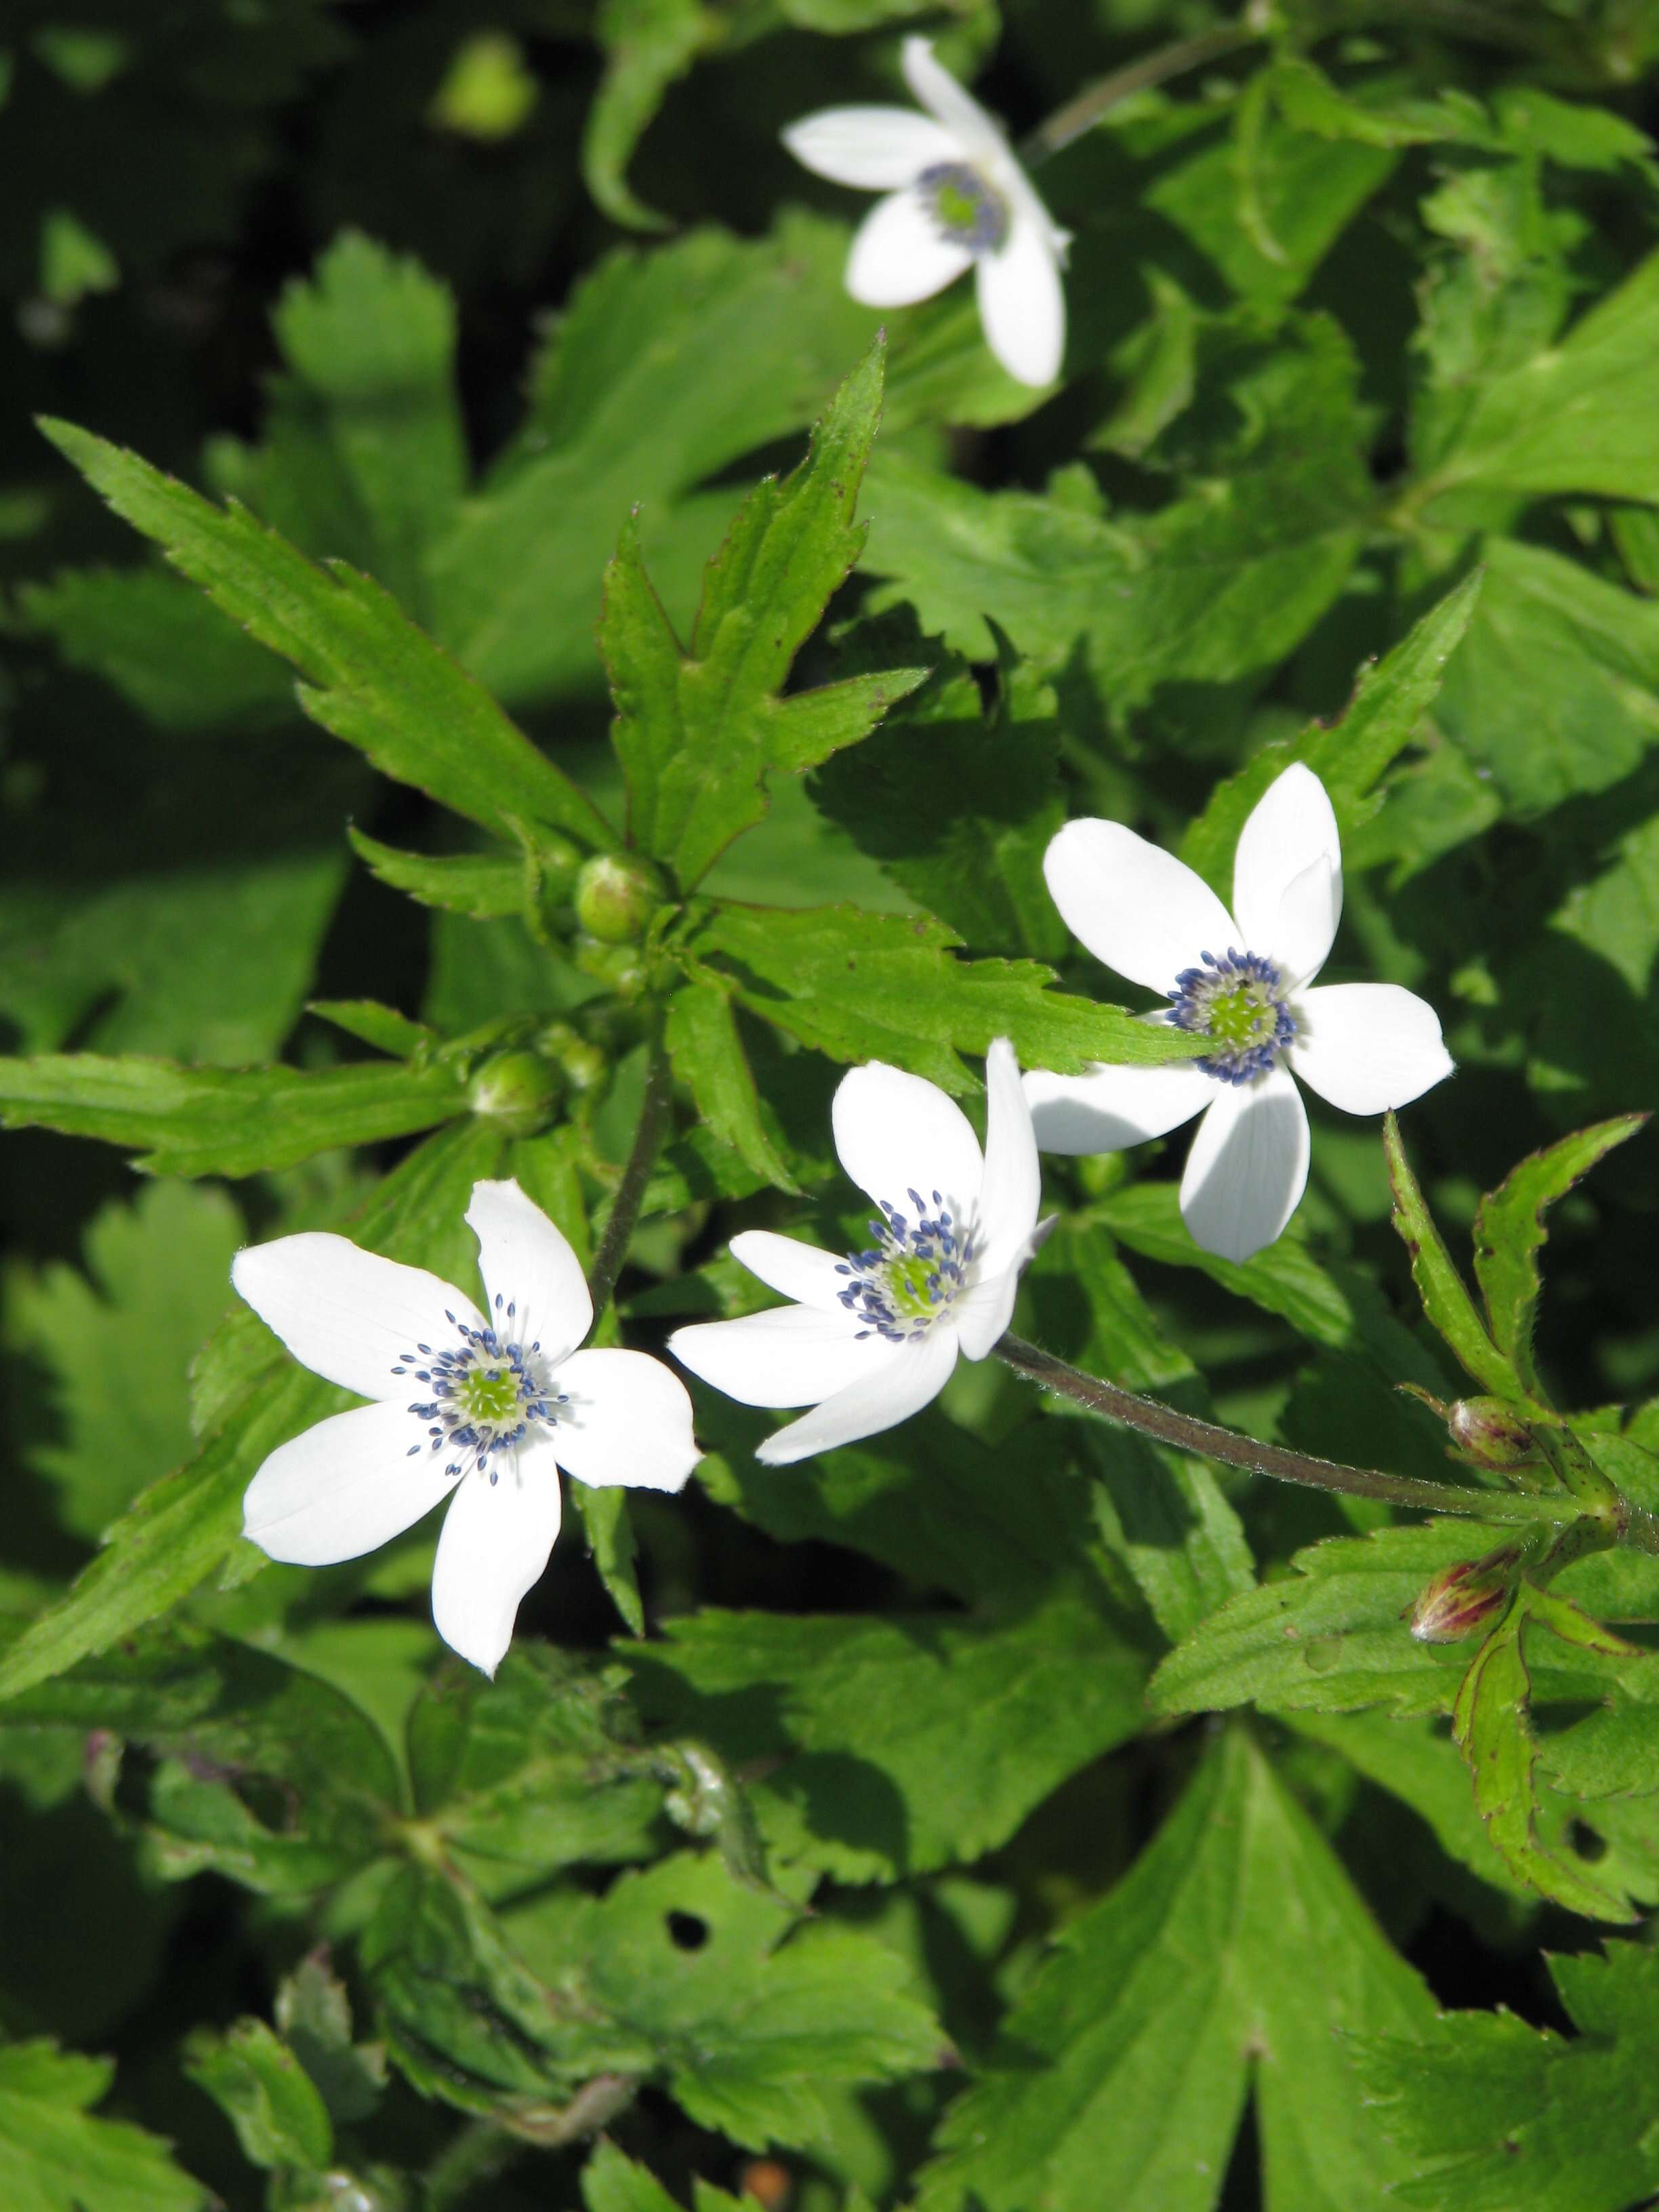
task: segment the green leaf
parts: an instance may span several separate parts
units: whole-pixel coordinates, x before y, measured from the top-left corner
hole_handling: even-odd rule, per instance
[[[1518,816],[1540,815],[1576,794],[1605,790],[1628,777],[1659,741],[1659,606],[1546,548],[1492,535],[1480,548],[1485,585],[1464,644],[1449,671],[1436,717],[1444,732]]]
[[[1542,496],[1573,492],[1659,502],[1659,459],[1643,430],[1659,398],[1659,254],[1645,259],[1624,283],[1593,305],[1561,342],[1486,380],[1471,392],[1456,434],[1411,495],[1414,506],[1427,507],[1449,491],[1473,489]]]
[[[265,520],[305,550],[348,561],[374,574],[416,621],[430,617],[425,568],[428,550],[453,520],[466,489],[468,457],[453,377],[455,307],[448,290],[412,259],[395,256],[357,231],[345,230],[319,259],[312,278],[290,281],[273,313],[274,332],[289,373],[273,379],[263,447],[235,463],[222,443],[216,452],[219,476]]]
[[[502,854],[464,854],[434,855],[402,852],[379,842],[352,826],[347,831],[353,848],[378,879],[425,905],[481,920],[520,915],[525,910],[529,878],[528,856],[515,857]]]
[[[190,1592],[238,1544],[244,1491],[266,1454],[302,1429],[340,1407],[343,1393],[292,1364],[252,1314],[233,1314],[204,1356],[210,1389],[199,1390],[198,1420],[205,1437],[200,1452],[142,1494],[108,1532],[106,1545],[63,1598],[40,1613],[0,1659],[0,1699],[41,1683],[164,1612]],[[360,1208],[337,1224],[361,1245],[450,1278],[464,1270],[467,1237],[462,1218],[473,1182],[499,1170],[502,1140],[486,1123],[468,1123],[428,1141],[387,1175]]]
[[[1512,1361],[1523,1389],[1536,1396],[1540,1389],[1533,1358],[1532,1336],[1541,1285],[1537,1256],[1547,1237],[1543,1214],[1612,1150],[1638,1133],[1650,1116],[1638,1112],[1583,1129],[1521,1162],[1496,1190],[1482,1197],[1474,1225],[1474,1268],[1486,1305],[1492,1340],[1500,1352]]]
[[[966,663],[955,655],[942,656],[925,687],[887,714],[878,734],[823,766],[810,784],[813,803],[882,866],[890,878],[978,950],[1054,960],[1066,956],[1069,940],[1043,883],[1041,863],[1048,843],[1066,817],[1059,778],[1060,733],[1054,693],[1003,644],[999,652],[1000,690],[988,712]],[[915,654],[921,641],[900,642],[884,624],[872,624],[855,641],[860,653]]]
[[[371,1000],[313,1000],[306,1011],[386,1055],[406,1060],[440,1048],[443,1040],[428,1025],[412,1021],[393,1008]]]
[[[301,673],[300,702],[312,718],[366,755],[383,773],[424,790],[444,805],[507,840],[520,817],[569,832],[586,842],[609,846],[613,836],[589,800],[521,735],[477,683],[410,623],[385,590],[341,562],[320,570],[235,502],[222,510],[135,456],[66,422],[44,421],[44,431],[123,519],[161,545],[171,562],[259,641],[293,663]]]
[[[864,538],[852,520],[879,415],[884,349],[880,341],[840,389],[814,432],[807,457],[786,480],[764,479],[738,512],[719,555],[709,563],[689,651],[684,651],[643,571],[635,526],[629,523],[607,573],[600,641],[617,710],[611,738],[628,778],[629,839],[671,867],[682,889],[691,889],[737,834],[764,817],[766,772],[804,770],[867,735],[887,707],[923,681],[925,670],[890,671],[779,697],[793,659],[856,559]]]
[[[971,1087],[959,1054],[981,1056],[996,1036],[1008,1036],[1022,1064],[1076,1073],[1097,1060],[1152,1066],[1192,1056],[1200,1042],[1164,1024],[1150,1024],[1121,1009],[1049,991],[1052,971],[1031,961],[958,960],[954,933],[930,919],[872,915],[848,907],[789,910],[726,905],[709,914],[685,941],[690,957],[717,965],[741,1006],[787,1034],[843,1063],[879,1059],[900,1065],[957,1094]]]
[[[195,1352],[229,1303],[228,1269],[244,1231],[237,1212],[223,1192],[159,1184],[142,1190],[130,1206],[112,1201],[95,1214],[84,1237],[86,1272],[58,1262],[33,1275],[19,1270],[8,1285],[6,1334],[9,1343],[30,1355],[52,1377],[58,1437],[33,1445],[28,1461],[53,1486],[58,1520],[74,1535],[94,1543],[139,1490],[185,1455],[191,1446],[186,1375]]]
[[[139,1153],[137,1165],[155,1174],[245,1176],[301,1162],[320,1152],[415,1133],[466,1112],[466,1090],[457,1067],[447,1061],[357,1063],[311,1072],[280,1066],[248,1070],[187,1067],[157,1060],[74,1054],[0,1061],[0,1127],[45,1127],[130,1147]]]
[[[1659,2100],[1650,2059],[1659,2028],[1659,1956],[1645,1943],[1630,1942],[1547,1961],[1577,2036],[1569,2041],[1550,2030],[1539,2031],[1508,2011],[1444,2013],[1432,2030],[1409,2040],[1382,2039],[1362,2047],[1359,2060],[1383,2125],[1412,2157],[1410,2177],[1397,2187],[1395,2203],[1432,2212],[1628,2212],[1659,2186]]]
[[[333,2152],[333,2131],[326,2106],[298,2058],[264,2021],[251,2018],[240,2021],[223,2036],[198,2028],[184,2045],[184,2069],[188,2076],[212,2099],[231,2122],[244,2154],[252,2164],[267,2170],[292,2167],[314,2171],[327,2165]]]
[[[0,2045],[0,2197],[16,2212],[202,2212],[210,2201],[209,2191],[174,2165],[163,2142],[127,2122],[100,2120],[88,2109],[105,2096],[113,2078],[113,2063],[60,2052],[47,2040]]]
[[[847,1882],[894,1880],[975,1859],[1006,1841],[1028,1813],[1067,1777],[1139,1731],[1146,1663],[1095,1601],[1058,1595],[1019,1618],[981,1626],[943,1615],[898,1614],[882,1620],[707,1611],[673,1625],[666,1639],[632,1650],[627,1660],[645,1714],[658,1724],[708,1741],[727,1762],[763,1773],[751,1797],[772,1856],[820,1869]],[[1069,1690],[1086,1679],[1086,1698]]]
[[[690,981],[678,990],[669,1002],[665,1035],[676,1079],[690,1091],[702,1120],[721,1141],[732,1146],[749,1168],[778,1188],[793,1193],[799,1189],[780,1145],[775,1122],[759,1098],[728,994],[713,982]]]
[[[988,614],[1043,674],[1079,661],[1114,720],[1144,705],[1163,684],[1257,684],[1329,608],[1352,568],[1373,493],[1361,456],[1352,354],[1333,325],[1313,324],[1304,354],[1253,373],[1241,364],[1229,416],[1247,425],[1237,440],[1205,457],[1204,482],[1146,519],[1113,520],[1081,505],[1021,491],[987,492],[890,453],[878,454],[871,477],[872,531],[865,567],[892,582],[872,603],[911,600],[923,627],[975,661],[996,657]]]
[[[325,1951],[310,1953],[278,1986],[275,2007],[276,2027],[320,2092],[327,2111],[336,2123],[353,2124],[368,2118],[377,2106],[386,2082],[384,2054],[376,2045],[353,2044],[351,2006],[343,1983],[330,1971]]]
[[[595,35],[605,52],[605,71],[589,111],[582,146],[583,178],[600,210],[617,224],[637,230],[663,230],[671,223],[641,201],[627,183],[626,171],[632,155],[672,84],[688,73],[695,59],[724,36],[723,21],[698,0],[601,0],[594,24]]]
[[[1567,1603],[1523,1583],[1502,1621],[1484,1639],[1459,1687],[1453,1711],[1453,1734],[1473,1775],[1475,1802],[1496,1850],[1512,1871],[1550,1899],[1588,1917],[1623,1923],[1637,1917],[1624,1890],[1601,1878],[1582,1856],[1548,1847],[1538,1832],[1539,1802],[1534,1776],[1539,1750],[1528,1712],[1533,1688],[1525,1649],[1528,1628],[1534,1621],[1591,1648],[1630,1651]]]
[[[1255,2088],[1265,2201],[1275,2204],[1387,2212],[1389,2185],[1408,2170],[1360,2099],[1345,2039],[1358,2030],[1408,2035],[1432,2021],[1433,2002],[1419,1979],[1389,1948],[1319,1832],[1242,1731],[1213,1746],[1158,1836],[1110,1895],[1071,1923],[1012,2011],[985,2073],[949,2110],[939,2137],[943,2154],[924,2173],[918,2212],[1021,2212],[1037,2203],[1054,2212],[1206,2212],[1217,2203],[1248,2087]]]
[[[1494,1344],[1434,1222],[1406,1154],[1395,1114],[1389,1113],[1384,1119],[1383,1140],[1394,1197],[1393,1224],[1410,1253],[1412,1270],[1427,1316],[1469,1374],[1492,1395],[1512,1401],[1527,1395],[1510,1357]]]
[[[876,318],[846,297],[842,283],[848,235],[843,226],[793,210],[782,215],[769,236],[745,241],[707,226],[648,254],[625,250],[604,259],[580,283],[531,373],[530,410],[521,434],[467,506],[431,565],[441,641],[484,683],[511,701],[602,691],[602,672],[593,645],[602,569],[631,510],[640,507],[642,545],[659,590],[682,625],[691,617],[708,547],[731,517],[730,491],[694,493],[738,460],[810,424],[847,366],[868,347]]]
[[[1419,1643],[1407,1633],[1403,1618],[1435,1573],[1482,1550],[1482,1531],[1454,1520],[1382,1529],[1364,1537],[1328,1539],[1297,1553],[1290,1563],[1295,1572],[1233,1597],[1162,1662],[1148,1691],[1149,1704],[1165,1713],[1198,1712],[1254,1702],[1261,1707],[1334,1712],[1382,1705],[1401,1713],[1445,1712],[1450,1707],[1467,1661],[1456,1647]]]
[[[1247,766],[1216,787],[1203,812],[1191,825],[1182,845],[1182,857],[1227,900],[1231,898],[1233,860],[1238,835],[1255,803],[1287,766],[1298,761],[1323,781],[1346,838],[1377,811],[1373,788],[1400,753],[1412,742],[1437,696],[1449,661],[1471,623],[1482,588],[1478,570],[1441,599],[1382,660],[1364,669],[1345,714],[1334,724],[1314,723],[1290,746],[1267,745]]]

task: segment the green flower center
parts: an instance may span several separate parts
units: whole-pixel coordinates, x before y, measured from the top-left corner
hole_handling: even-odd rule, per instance
[[[1271,1038],[1277,1025],[1278,1008],[1267,986],[1260,981],[1249,981],[1216,994],[1208,1004],[1208,1034],[1220,1044],[1234,1051]]]
[[[890,1261],[883,1272],[883,1285],[889,1304],[896,1316],[907,1321],[931,1318],[937,1310],[939,1270],[938,1260],[911,1255]]]
[[[520,1379],[508,1365],[493,1368],[474,1367],[462,1376],[454,1395],[469,1421],[497,1424],[504,1422],[518,1412],[521,1398]]]
[[[964,161],[935,164],[924,171],[917,180],[930,214],[944,238],[977,256],[995,251],[1004,244],[1008,234],[1010,216],[1006,202],[978,170]]]

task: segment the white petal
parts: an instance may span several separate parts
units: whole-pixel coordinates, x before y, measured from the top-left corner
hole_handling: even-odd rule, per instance
[[[859,1325],[849,1314],[827,1315],[799,1304],[725,1322],[690,1325],[673,1332],[668,1348],[693,1374],[744,1404],[785,1408],[818,1402],[868,1375],[888,1347],[880,1337],[857,1334]]]
[[[988,1275],[1012,1267],[1027,1245],[1036,1224],[1041,1201],[1040,1170],[1031,1117],[1013,1049],[1006,1039],[994,1040],[985,1062],[988,1107],[983,1178],[979,1197],[979,1254],[981,1274]]]
[[[1000,127],[961,83],[934,56],[929,40],[914,34],[905,39],[902,52],[902,70],[912,93],[952,137],[958,155],[965,155],[971,160],[984,161],[1006,155],[1006,142]]]
[[[1398,985],[1363,983],[1316,988],[1297,996],[1291,1007],[1299,1031],[1288,1055],[1297,1074],[1328,1102],[1349,1113],[1372,1115],[1407,1103],[1452,1073],[1454,1065],[1443,1045],[1438,1017],[1428,1003]]]
[[[838,1156],[847,1174],[878,1203],[889,1202],[902,1214],[915,1218],[914,1191],[931,1214],[935,1191],[963,1218],[978,1200],[985,1168],[978,1140],[960,1107],[934,1084],[877,1061],[853,1069],[838,1085],[832,1105],[832,1127]]]
[[[1023,1270],[1042,1238],[1033,1235],[1017,1254],[1013,1264],[996,1273],[982,1277],[951,1307],[951,1317],[963,1356],[975,1362],[987,1356],[1007,1328],[1012,1318]]]
[[[475,1182],[465,1219],[478,1238],[480,1267],[489,1298],[491,1322],[509,1341],[525,1345],[537,1343],[555,1363],[586,1336],[592,1322],[592,1302],[582,1270],[566,1237],[514,1180]]]
[[[879,200],[865,218],[852,242],[845,276],[846,289],[855,301],[875,308],[908,305],[933,295],[964,271],[974,259],[967,247],[943,237],[930,208],[919,193],[908,188]]]
[[[1247,1085],[1222,1085],[1194,1138],[1181,1188],[1181,1210],[1189,1232],[1202,1249],[1238,1263],[1277,1239],[1294,1211],[1305,1185],[1309,1163],[1309,1131],[1305,1109],[1289,1071],[1279,1066]]]
[[[747,1231],[732,1237],[729,1248],[733,1257],[763,1283],[784,1295],[823,1312],[841,1312],[840,1294],[848,1285],[844,1257],[799,1240],[763,1231]]]
[[[1047,386],[1059,375],[1064,350],[1066,326],[1065,301],[1054,244],[1048,229],[1017,208],[1006,240],[999,250],[981,255],[977,262],[976,287],[980,314],[989,349],[1011,375],[1028,386]]]
[[[1326,856],[1321,855],[1294,878],[1281,896],[1273,928],[1260,949],[1273,960],[1287,986],[1293,989],[1305,983],[1322,968],[1334,939],[1342,903],[1342,880]]]
[[[423,1343],[436,1348],[459,1344],[456,1329],[446,1318],[447,1310],[468,1327],[483,1325],[472,1301],[434,1274],[365,1251],[337,1235],[310,1231],[239,1250],[230,1270],[234,1287],[300,1361],[314,1373],[368,1398],[407,1401],[411,1385],[392,1370]]]
[[[1322,783],[1306,766],[1294,763],[1278,777],[1255,805],[1241,831],[1236,853],[1233,889],[1234,911],[1247,943],[1240,948],[1279,957],[1272,942],[1283,897],[1295,879],[1321,858],[1329,862],[1334,876],[1333,937],[1341,908],[1341,854],[1336,820]]]
[[[684,1384],[662,1361],[641,1352],[604,1348],[578,1352],[561,1365],[555,1381],[569,1402],[559,1408],[551,1443],[560,1465],[592,1487],[622,1485],[673,1492],[682,1488],[701,1455],[693,1435],[691,1402]]]
[[[886,191],[912,184],[927,167],[962,159],[957,140],[934,119],[908,109],[883,106],[846,106],[817,112],[787,127],[781,135],[786,148],[810,171],[836,182],[858,188]]]
[[[425,1425],[400,1402],[366,1406],[323,1420],[270,1454],[245,1493],[244,1534],[276,1561],[307,1565],[325,1565],[362,1556],[398,1536],[452,1492],[455,1479],[444,1475],[444,1457],[430,1451]]]
[[[1116,1150],[1162,1134],[1200,1112],[1214,1096],[1216,1081],[1189,1061],[1159,1066],[1098,1066],[1079,1077],[1062,1077],[1046,1071],[1029,1071],[1022,1080],[1032,1114],[1036,1142],[1042,1150],[1061,1153],[1090,1153]]]
[[[954,1366],[958,1349],[956,1331],[945,1323],[900,1345],[878,1340],[885,1357],[866,1376],[826,1399],[811,1413],[763,1441],[756,1456],[766,1464],[788,1464],[893,1427],[929,1403],[941,1391]]]
[[[1208,950],[1219,958],[1239,935],[1232,919],[1208,886],[1179,860],[1115,822],[1085,817],[1070,822],[1050,841],[1043,860],[1044,875],[1055,905],[1072,932],[1098,960],[1126,977],[1164,994],[1174,987],[1177,975]]]
[[[541,1439],[496,1461],[497,1481],[474,1468],[462,1478],[440,1534],[432,1587],[433,1619],[440,1634],[453,1650],[492,1676],[509,1645],[520,1601],[544,1572],[560,1526],[562,1508],[559,1474],[550,1440]]]

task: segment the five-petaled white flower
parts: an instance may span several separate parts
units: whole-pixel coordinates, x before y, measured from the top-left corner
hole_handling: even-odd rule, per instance
[[[1012,376],[1029,386],[1043,386],[1058,375],[1064,347],[1065,307],[1060,276],[1070,235],[1054,224],[995,122],[934,57],[928,40],[913,35],[903,41],[902,64],[908,84],[927,113],[883,106],[851,106],[819,111],[786,129],[783,142],[805,167],[833,181],[886,194],[863,222],[853,242],[845,281],[854,299],[874,307],[904,306],[930,297],[974,265],[981,323],[991,350]]]
[[[520,1601],[543,1573],[561,1523],[560,1467],[586,1484],[678,1491],[698,1458],[686,1388],[660,1360],[624,1349],[575,1350],[592,1328],[592,1303],[568,1241],[513,1180],[476,1182],[465,1218],[477,1235],[489,1317],[461,1291],[428,1272],[366,1252],[336,1234],[296,1234],[239,1251],[231,1271],[235,1289],[306,1367],[375,1403],[326,1419],[271,1453],[245,1496],[245,1534],[276,1560],[318,1566],[356,1558],[391,1540],[447,1498],[452,1501],[440,1535],[432,1588],[434,1621],[446,1643],[492,1675],[508,1646]]]
[[[744,1231],[732,1239],[731,1251],[753,1274],[799,1303],[731,1321],[681,1328],[669,1346],[691,1372],[745,1404],[815,1409],[763,1442],[757,1455],[767,1463],[788,1463],[890,1428],[930,1402],[945,1386],[959,1353],[982,1359],[1009,1324],[1021,1270],[1041,1240],[1037,1151],[1012,1046],[996,1040],[987,1060],[988,1123],[984,1152],[961,1109],[934,1084],[876,1061],[853,1070],[838,1086],[831,1111],[835,1140],[843,1168],[878,1205],[870,1247],[845,1258],[771,1231]]]
[[[1186,865],[1119,823],[1094,818],[1072,821],[1049,842],[1043,866],[1050,893],[1069,927],[1095,957],[1127,978],[1160,992],[1172,1002],[1164,1018],[1214,1042],[1205,1057],[1164,1066],[1101,1066],[1076,1079],[1034,1071],[1024,1079],[1039,1144],[1045,1150],[1078,1154],[1114,1150],[1159,1135],[1203,1112],[1182,1180],[1181,1209],[1190,1234],[1202,1249],[1240,1262],[1278,1238],[1302,1195],[1309,1168],[1309,1123],[1292,1073],[1341,1110],[1376,1114],[1413,1100],[1453,1070],[1433,1008],[1401,986],[1357,983],[1310,988],[1331,950],[1342,907],[1340,849],[1334,814],[1319,778],[1298,763],[1276,779],[1243,825],[1235,857],[1232,914]]]

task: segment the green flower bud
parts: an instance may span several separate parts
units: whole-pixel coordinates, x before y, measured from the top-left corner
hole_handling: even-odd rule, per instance
[[[495,1120],[507,1135],[532,1136],[548,1125],[564,1091],[564,1079],[559,1069],[534,1052],[522,1050],[501,1054],[486,1062],[473,1079],[468,1097],[473,1113]]]
[[[1455,1445],[1464,1457],[1480,1467],[1498,1471],[1538,1463],[1540,1456],[1529,1425],[1511,1407],[1494,1397],[1479,1397],[1455,1401],[1447,1412],[1448,1428]]]
[[[536,1039],[537,1050],[557,1066],[572,1091],[581,1094],[597,1090],[605,1081],[611,1063],[600,1046],[580,1035],[569,1023],[556,1021],[546,1024]]]
[[[1509,1545],[1474,1561],[1460,1563],[1443,1571],[1429,1583],[1407,1614],[1413,1638],[1425,1643],[1448,1643],[1462,1640],[1480,1632],[1507,1602],[1522,1548]]]
[[[575,878],[574,907],[579,924],[592,937],[606,945],[624,945],[638,942],[664,897],[665,887],[660,873],[650,861],[633,854],[594,854],[583,863]]]
[[[623,999],[637,998],[646,990],[647,980],[646,966],[633,945],[603,942],[590,935],[578,938],[574,949],[574,963],[584,973],[605,985],[611,993]]]

